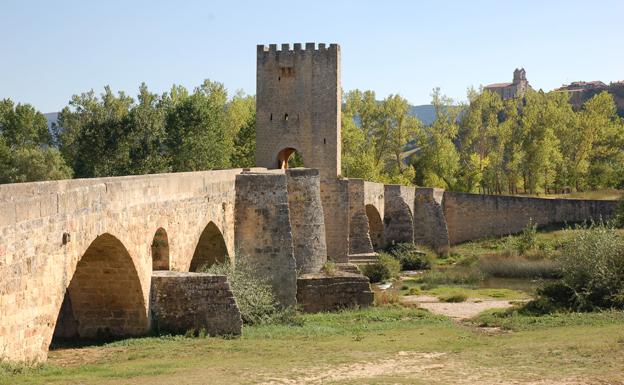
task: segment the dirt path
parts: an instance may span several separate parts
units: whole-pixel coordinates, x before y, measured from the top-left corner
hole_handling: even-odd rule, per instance
[[[471,298],[464,302],[452,303],[441,302],[437,297],[421,295],[419,296],[406,296],[402,297],[402,302],[409,304],[418,304],[419,307],[429,310],[433,313],[448,316],[455,319],[462,320],[469,319],[488,309],[502,309],[511,307],[512,303],[506,300],[486,299],[479,299]]]
[[[413,378],[415,382],[431,384],[443,384],[452,383],[456,385],[489,385],[512,384],[535,385],[567,385],[596,384],[600,383],[581,378],[545,379],[522,379],[511,379],[506,373],[489,368],[470,366],[463,362],[457,360],[452,354],[435,352],[431,353],[413,352],[400,352],[387,359],[326,367],[318,367],[301,370],[293,370],[291,374],[282,378],[271,378],[261,384],[266,385],[323,384],[355,383],[364,384],[387,383],[383,380],[399,377],[403,379]]]

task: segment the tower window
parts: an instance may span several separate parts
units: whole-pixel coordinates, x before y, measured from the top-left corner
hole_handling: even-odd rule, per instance
[[[284,120],[287,121],[288,121],[288,116],[287,112],[284,116]]]
[[[326,138],[323,139],[324,144],[326,144]]]
[[[272,112],[270,115],[270,121],[272,121],[273,115],[272,117]]]

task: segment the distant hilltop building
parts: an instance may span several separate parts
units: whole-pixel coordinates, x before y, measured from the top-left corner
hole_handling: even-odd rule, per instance
[[[488,85],[484,87],[484,89],[497,94],[504,100],[512,98],[523,97],[527,91],[531,88],[526,77],[526,72],[523,67],[519,69],[515,69],[513,75],[513,81],[510,83],[497,83]]]
[[[601,81],[591,81],[587,82],[583,81],[577,81],[553,90],[556,92],[567,92],[570,96],[570,102],[575,109],[580,109],[585,102],[594,96],[604,91],[608,92],[612,95],[617,107],[618,113],[620,116],[624,116],[624,81],[612,82],[608,85]]]

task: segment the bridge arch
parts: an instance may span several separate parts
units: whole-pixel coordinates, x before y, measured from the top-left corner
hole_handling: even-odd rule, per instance
[[[98,236],[89,246],[78,262],[75,271],[67,288],[58,315],[53,334],[52,344],[61,339],[94,339],[129,336],[142,334],[150,327],[146,313],[146,306],[140,280],[132,259],[124,245],[113,235],[106,233]]]
[[[189,269],[189,271],[194,272],[198,271],[204,268],[209,267],[216,263],[223,263],[227,261],[229,256],[226,244],[223,235],[221,231],[214,222],[210,221],[206,226],[201,234],[194,252]]]
[[[164,228],[160,227],[155,232],[151,246],[152,266],[152,270],[169,270],[170,268],[169,242],[168,238],[168,234]]]
[[[379,250],[385,246],[384,237],[384,225],[381,218],[380,214],[378,210],[375,206],[371,204],[367,204],[365,207],[366,215],[368,220],[369,234],[372,246],[375,251]]]

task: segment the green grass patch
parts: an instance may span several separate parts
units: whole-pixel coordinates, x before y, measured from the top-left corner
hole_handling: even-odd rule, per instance
[[[592,327],[600,327],[612,325],[620,325],[624,323],[624,312],[615,310],[589,313],[565,312],[543,315],[529,315],[523,314],[518,307],[510,309],[502,310],[490,310],[482,313],[471,321],[480,326],[495,327],[499,327],[506,330],[521,331],[525,331],[563,327],[579,326]]]

